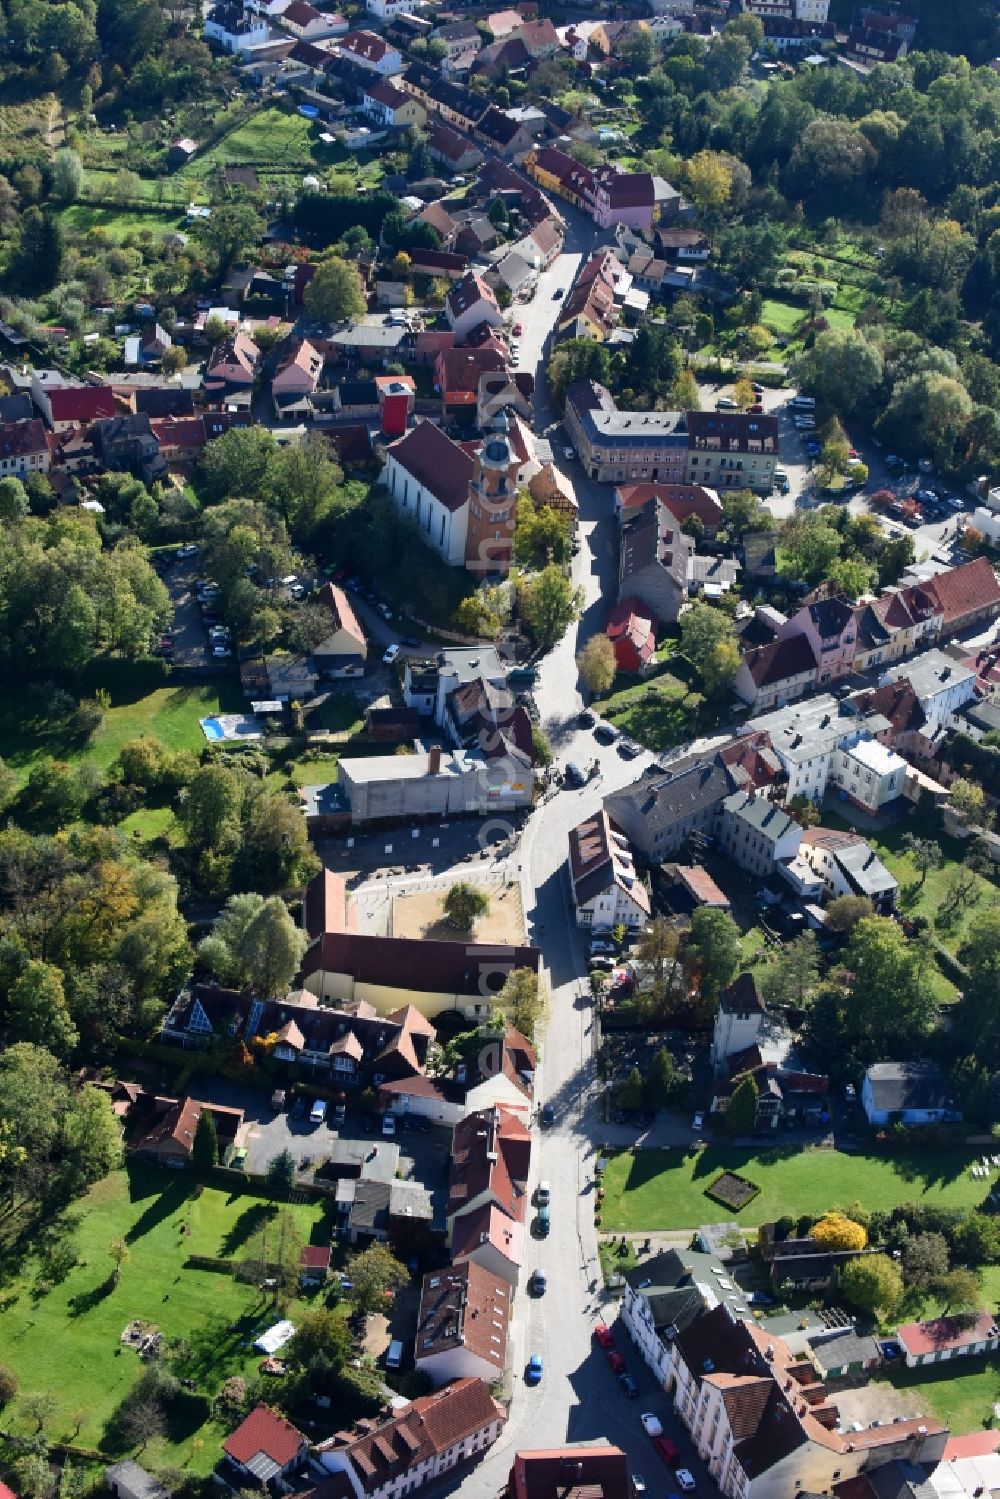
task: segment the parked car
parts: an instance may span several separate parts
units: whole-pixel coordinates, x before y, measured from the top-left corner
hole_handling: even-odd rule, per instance
[[[520,337],[523,333],[523,325],[520,321],[514,323],[512,331],[515,337]]]
[[[553,294],[553,300],[557,300],[561,298],[565,295],[565,287],[558,287]]]
[[[541,1206],[537,1215],[537,1232],[540,1237],[546,1237],[550,1230],[550,1210],[548,1206]]]
[[[199,551],[199,547],[194,544],[186,544],[179,547],[176,554],[179,559],[187,559],[198,555]]]
[[[618,754],[624,759],[628,761],[632,760],[638,757],[641,752],[640,747],[630,740],[622,739],[618,742],[617,750]]]
[[[228,646],[220,644],[212,646],[212,653],[213,658],[218,659],[228,658],[232,656],[232,651]]]
[[[680,1468],[676,1470],[675,1478],[682,1491],[687,1492],[693,1492],[696,1488],[696,1481],[692,1473],[687,1468]]]
[[[592,939],[590,945],[590,953],[592,956],[599,955],[615,955],[617,952],[617,946],[611,938],[597,936]]]
[[[382,1134],[386,1137],[394,1137],[396,1133],[396,1123],[395,1116],[391,1113],[387,1113],[383,1116],[382,1125]]]
[[[674,1466],[680,1459],[680,1452],[676,1445],[665,1436],[659,1435],[654,1440],[653,1444],[660,1457],[669,1465]]]
[[[547,1103],[542,1107],[541,1121],[544,1127],[550,1127],[554,1122],[554,1111],[552,1103]]]
[[[534,1354],[530,1357],[526,1373],[526,1382],[530,1384],[537,1384],[541,1381],[543,1374],[543,1360],[541,1355]]]
[[[614,1346],[613,1340],[613,1336],[609,1327],[602,1323],[598,1323],[594,1329],[594,1337],[601,1348],[608,1349]]]
[[[633,1377],[627,1373],[624,1372],[619,1375],[619,1384],[625,1394],[629,1398],[637,1398],[639,1394],[639,1389],[637,1384]]]
[[[568,762],[565,769],[565,779],[568,785],[573,788],[578,788],[584,786],[587,782],[587,777],[579,766],[574,762]]]
[[[310,1123],[318,1125],[325,1120],[327,1113],[327,1102],[322,1099],[316,1099],[311,1106],[309,1116]]]
[[[596,721],[594,714],[585,709],[578,714],[577,719],[577,723],[578,727],[585,729],[593,727]]]
[[[333,1121],[335,1127],[340,1128],[345,1124],[346,1118],[346,1104],[337,1104],[334,1110]]]
[[[543,1295],[546,1291],[547,1283],[545,1272],[536,1268],[533,1273],[529,1285],[531,1293],[537,1296]]]
[[[724,396],[717,399],[716,406],[716,410],[734,410],[738,409],[738,404],[733,398]]]
[[[539,1182],[537,1190],[537,1201],[539,1206],[546,1206],[550,1204],[551,1200],[551,1189],[548,1181],[543,1180]]]
[[[618,732],[612,725],[601,722],[594,727],[594,736],[597,741],[602,744],[607,745],[613,744],[618,737]]]
[[[643,1475],[639,1473],[633,1473],[632,1480],[634,1493],[638,1496],[646,1495],[647,1489],[646,1482]]]
[[[649,1437],[656,1437],[662,1435],[662,1423],[658,1417],[653,1413],[645,1412],[639,1417],[644,1430]]]
[[[390,665],[394,662],[399,655],[401,648],[399,644],[394,643],[389,645],[383,655],[383,664]]]
[[[702,1111],[699,1111],[694,1114],[692,1121],[692,1127],[693,1131],[698,1132],[702,1130],[704,1123],[704,1115]]]
[[[606,1357],[609,1365],[613,1373],[618,1374],[624,1373],[626,1369],[626,1364],[624,1358],[617,1350],[611,1349],[606,1352]]]
[[[566,460],[571,461],[575,458],[575,451],[571,446],[567,445],[562,448]]]

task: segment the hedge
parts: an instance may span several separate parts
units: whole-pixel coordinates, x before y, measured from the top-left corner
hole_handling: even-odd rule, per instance
[[[184,1263],[185,1268],[198,1269],[233,1275],[237,1262],[231,1259],[192,1254],[188,1256]]]

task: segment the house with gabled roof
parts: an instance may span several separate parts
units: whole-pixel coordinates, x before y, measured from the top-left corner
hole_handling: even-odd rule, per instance
[[[304,1467],[308,1457],[309,1446],[307,1438],[290,1422],[264,1403],[259,1403],[222,1444],[226,1462],[238,1487],[269,1487],[282,1481],[285,1486],[289,1477]]]
[[[415,1368],[426,1373],[436,1387],[459,1378],[477,1377],[490,1384],[502,1377],[506,1367],[509,1326],[513,1295],[512,1285],[473,1260],[469,1260],[427,1273],[422,1283],[414,1354]]]
[[[634,930],[642,927],[650,918],[650,895],[637,874],[631,847],[625,834],[613,823],[605,810],[601,810],[569,832],[569,876],[577,924],[594,931],[609,930],[620,924]]]
[[[404,64],[400,51],[369,30],[355,30],[340,39],[336,50],[339,56],[383,77],[393,77],[403,72]]]
[[[383,1418],[361,1421],[353,1431],[341,1432],[317,1445],[317,1458],[330,1477],[298,1495],[294,1499],[396,1499],[453,1470],[459,1464],[486,1451],[498,1438],[507,1419],[504,1409],[493,1399],[486,1384],[479,1378],[464,1378],[397,1408]]]
[[[783,707],[801,697],[813,688],[816,682],[817,662],[813,647],[807,635],[802,633],[745,651],[734,681],[734,688],[738,696],[758,712]]]
[[[656,640],[656,624],[652,610],[633,597],[626,597],[609,612],[605,632],[613,647],[617,669],[635,676],[649,669],[655,660]]]
[[[817,598],[801,607],[779,627],[777,637],[780,642],[803,634],[808,639],[816,662],[816,683],[821,687],[850,674],[854,670],[857,629],[854,608],[844,596],[836,595]]]
[[[509,1216],[524,1223],[527,1206],[527,1187],[531,1156],[531,1135],[526,1123],[512,1111],[495,1106],[469,1115],[454,1130],[445,1210],[449,1244],[458,1218],[487,1204],[497,1206]]]
[[[446,297],[445,310],[446,319],[455,336],[456,343],[463,344],[472,331],[484,324],[494,329],[502,326],[503,318],[492,289],[478,273],[470,271],[452,287]]]
[[[452,1235],[451,1250],[453,1263],[457,1265],[465,1262],[474,1263],[484,1268],[491,1277],[498,1277],[516,1290],[520,1275],[524,1252],[525,1225],[493,1203],[486,1204],[456,1218]]]
[[[51,460],[51,454],[43,423],[38,417],[23,421],[0,424],[0,478],[15,476],[22,477],[33,472],[48,472]]]
[[[251,338],[240,328],[215,346],[206,364],[205,387],[207,393],[226,388],[249,389],[253,385],[260,363],[260,351]]]
[[[656,501],[636,512],[620,529],[618,599],[635,598],[651,610],[658,621],[671,624],[677,619],[687,595],[689,557],[694,551],[694,542],[683,533],[667,509]]]
[[[344,590],[332,582],[326,582],[317,595],[317,605],[329,612],[331,628],[330,633],[314,647],[313,656],[318,670],[325,676],[356,676],[364,673],[367,650],[367,637]]]
[[[571,1442],[558,1447],[516,1451],[506,1486],[498,1499],[567,1499],[571,1495],[596,1499],[632,1499],[635,1491],[626,1453],[602,1439],[596,1442]]]

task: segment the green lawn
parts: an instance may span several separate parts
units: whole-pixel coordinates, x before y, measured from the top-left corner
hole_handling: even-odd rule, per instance
[[[174,209],[152,208],[148,211],[129,209],[114,209],[98,207],[78,202],[61,209],[60,217],[64,227],[84,235],[93,230],[102,230],[110,239],[123,240],[129,235],[146,230],[161,236],[178,229],[185,230],[185,218]]]
[[[777,334],[793,335],[798,324],[807,310],[799,304],[772,298],[765,298],[762,303],[761,322],[769,329]]]
[[[659,1231],[693,1227],[735,1216],[703,1194],[721,1170],[735,1170],[751,1180],[762,1189],[738,1221],[755,1225],[788,1214],[815,1213],[858,1199],[867,1205],[887,1208],[910,1199],[970,1208],[983,1200],[983,1185],[969,1174],[968,1166],[976,1157],[972,1150],[904,1152],[878,1157],[794,1147],[742,1149],[709,1144],[700,1150],[644,1150],[619,1154],[612,1159],[604,1176],[605,1195],[602,1228],[609,1232]]]
[[[112,705],[90,743],[81,746],[63,724],[53,726],[40,716],[34,718],[10,709],[0,717],[0,756],[24,779],[34,763],[45,754],[72,761],[90,760],[104,770],[116,759],[124,742],[145,735],[156,737],[171,751],[182,749],[200,750],[206,743],[198,720],[219,712],[244,712],[245,702],[237,682],[226,680],[217,684],[198,686],[164,686],[138,697],[130,693],[112,694]]]
[[[873,1382],[889,1384],[901,1391],[918,1394],[921,1407],[942,1421],[956,1434],[979,1430],[990,1423],[994,1403],[1000,1396],[1000,1361],[996,1358],[964,1358],[943,1364],[916,1369],[903,1369],[884,1379]]]
[[[929,921],[934,935],[949,951],[956,952],[963,942],[969,922],[998,899],[997,886],[982,876],[975,875],[975,903],[942,922],[941,914],[947,907],[949,883],[966,850],[966,845],[934,828],[919,828],[912,818],[875,834],[866,833],[869,842],[897,880],[900,887],[899,906],[909,916],[923,916]],[[907,832],[929,837],[940,845],[944,856],[941,867],[928,873],[923,883],[910,855],[902,848]],[[850,826],[835,815],[824,812],[823,824]]]
[[[679,743],[693,733],[704,698],[667,670],[658,675],[642,682],[620,676],[619,681],[629,682],[598,705],[602,715],[623,732],[654,750],[663,750]]]
[[[218,1272],[184,1268],[189,1255],[237,1257],[248,1239],[261,1228],[268,1204],[251,1194],[208,1187],[198,1197],[193,1177],[135,1165],[100,1182],[69,1214],[78,1224],[73,1237],[80,1259],[64,1281],[44,1290],[39,1262],[32,1259],[0,1298],[0,1342],[4,1360],[19,1376],[22,1394],[43,1390],[53,1391],[59,1405],[46,1431],[51,1440],[70,1439],[89,1447],[99,1446],[110,1417],[143,1368],[135,1353],[120,1344],[121,1331],[133,1317],[155,1323],[167,1337],[187,1339],[190,1350],[184,1369],[197,1381],[197,1392],[185,1397],[165,1435],[150,1442],[139,1459],[155,1467],[169,1464],[205,1474],[215,1464],[224,1431],[208,1418],[210,1400],[223,1379],[234,1373],[250,1374],[259,1361],[251,1340],[275,1319],[273,1309],[249,1286]],[[292,1207],[304,1242],[328,1242],[331,1230],[324,1218],[324,1202]],[[117,1288],[103,1292],[112,1267],[106,1246],[114,1238],[124,1237],[131,1251]],[[5,1416],[5,1426],[19,1426],[16,1405]]]

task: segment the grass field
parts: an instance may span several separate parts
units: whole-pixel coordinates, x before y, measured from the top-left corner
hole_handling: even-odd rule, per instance
[[[964,1358],[958,1361],[916,1369],[904,1369],[872,1383],[891,1384],[895,1389],[918,1395],[921,1409],[937,1417],[956,1434],[979,1430],[988,1425],[993,1415],[993,1404],[1000,1396],[1000,1358]]]
[[[156,237],[180,229],[185,230],[185,216],[172,209],[143,211],[136,209],[117,209],[97,207],[82,203],[67,205],[59,214],[64,227],[81,234],[87,234],[94,230],[101,230],[110,238],[121,242],[129,235],[148,230]]]
[[[604,1176],[603,1230],[632,1232],[680,1229],[728,1219],[734,1214],[704,1196],[704,1190],[722,1170],[733,1170],[750,1178],[762,1190],[738,1221],[755,1225],[786,1214],[821,1213],[831,1207],[856,1200],[884,1208],[914,1199],[967,1208],[982,1202],[984,1186],[967,1172],[974,1155],[971,1150],[907,1153],[896,1151],[884,1158],[797,1147],[742,1150],[727,1146],[706,1145],[702,1150],[644,1150],[619,1154],[611,1160]]]
[[[963,942],[969,922],[1000,898],[1000,890],[989,879],[975,875],[975,903],[945,922],[941,922],[941,913],[947,907],[949,883],[965,852],[965,846],[959,841],[933,830],[927,830],[927,836],[938,842],[945,857],[939,869],[929,871],[923,884],[911,857],[902,846],[908,830],[921,837],[923,830],[913,826],[912,819],[873,834],[866,833],[869,842],[897,880],[900,887],[899,906],[909,916],[923,916],[929,921],[934,935],[949,951],[956,952]],[[834,815],[824,812],[823,824],[849,826]]]
[[[772,298],[765,298],[762,304],[761,321],[767,328],[776,333],[792,337],[798,324],[807,311],[799,304]]]
[[[133,1317],[154,1322],[168,1338],[185,1338],[190,1348],[187,1366],[199,1389],[180,1404],[165,1435],[151,1440],[140,1459],[155,1467],[167,1463],[204,1474],[214,1465],[224,1431],[208,1419],[208,1403],[223,1379],[234,1373],[250,1374],[260,1359],[251,1348],[252,1338],[275,1319],[272,1309],[253,1288],[221,1273],[184,1268],[188,1255],[239,1257],[241,1248],[261,1228],[269,1205],[252,1195],[208,1187],[197,1197],[194,1178],[145,1167],[133,1167],[106,1178],[71,1213],[79,1262],[62,1282],[39,1295],[40,1265],[32,1260],[0,1299],[0,1342],[4,1360],[19,1376],[22,1395],[38,1390],[54,1391],[59,1405],[47,1429],[50,1439],[70,1439],[88,1447],[100,1446],[109,1419],[143,1368],[135,1353],[120,1344],[120,1333]],[[292,1207],[303,1242],[329,1242],[323,1202]],[[110,1240],[124,1237],[131,1251],[116,1288],[103,1292],[112,1267],[106,1250]],[[5,1414],[5,1426],[19,1426],[16,1405]]]
[[[71,761],[89,760],[104,770],[114,761],[126,741],[145,735],[158,738],[171,752],[182,749],[201,750],[205,742],[198,719],[214,714],[243,711],[246,705],[237,682],[227,680],[217,684],[187,687],[165,686],[139,697],[115,698],[99,729],[87,745],[81,746],[60,726],[8,711],[0,717],[0,755],[23,780],[33,765],[46,754]]]
[[[623,687],[599,704],[600,713],[624,733],[653,749],[662,750],[679,743],[693,732],[704,700],[700,694],[691,690],[688,685],[667,670],[658,676]]]

